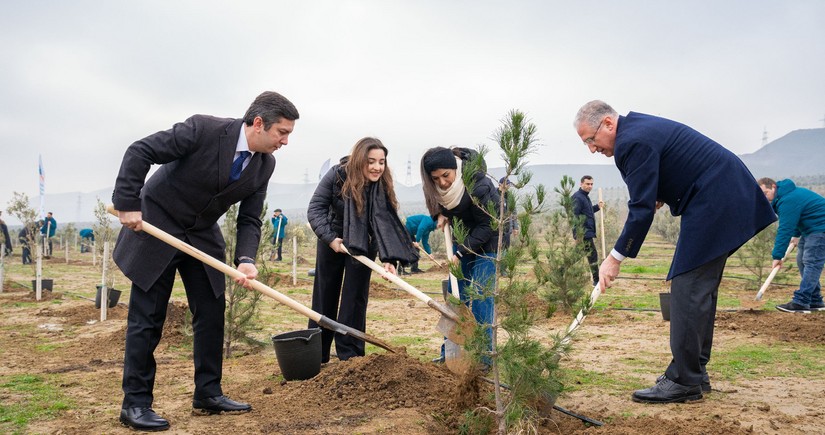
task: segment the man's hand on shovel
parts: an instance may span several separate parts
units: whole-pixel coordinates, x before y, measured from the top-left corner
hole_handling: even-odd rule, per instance
[[[142,231],[142,211],[118,211],[118,217],[122,225],[137,232]]]
[[[258,271],[255,265],[251,263],[240,263],[236,269],[245,275],[245,279],[239,276],[233,278],[236,283],[248,289],[252,289],[251,281],[256,279],[258,275]]]
[[[599,271],[599,286],[601,292],[606,292],[607,288],[611,287],[613,282],[619,274],[621,262],[608,253],[601,265]]]
[[[117,211],[118,217],[122,225],[136,232],[139,232],[143,230],[142,211]],[[252,289],[251,283],[248,281],[257,279],[258,271],[255,265],[251,263],[240,263],[237,268],[237,270],[245,275],[245,278],[238,276],[232,278],[238,284],[248,289]]]
[[[792,237],[789,244],[784,256],[782,259],[778,259],[773,260],[772,266],[772,270],[762,286],[757,293],[754,300],[759,301],[769,286],[771,282],[781,268],[783,264],[784,259],[788,257],[794,248],[797,246],[799,239],[798,237]]]

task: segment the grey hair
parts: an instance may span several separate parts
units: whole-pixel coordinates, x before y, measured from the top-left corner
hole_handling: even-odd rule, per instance
[[[577,113],[574,121],[573,126],[577,128],[583,124],[595,128],[603,120],[605,116],[610,116],[614,118],[618,118],[618,113],[608,104],[600,100],[593,100],[582,106]]]

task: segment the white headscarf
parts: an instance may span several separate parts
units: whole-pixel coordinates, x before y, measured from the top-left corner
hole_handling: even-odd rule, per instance
[[[466,189],[462,177],[462,161],[460,158],[456,157],[457,168],[455,169],[456,175],[455,179],[451,186],[447,189],[443,190],[436,184],[436,190],[438,194],[438,203],[448,210],[451,210],[458,206]]]

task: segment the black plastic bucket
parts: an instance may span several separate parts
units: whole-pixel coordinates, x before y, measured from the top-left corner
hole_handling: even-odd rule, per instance
[[[41,290],[48,291],[50,292],[53,291],[53,285],[54,281],[53,279],[41,278]],[[33,291],[36,291],[36,285],[37,281],[36,280],[32,280],[32,287]]]
[[[121,291],[112,288],[108,288],[108,308],[114,308],[118,303],[119,299],[121,295]],[[101,308],[101,285],[96,285],[97,290],[95,300],[95,306],[97,309]]]
[[[669,292],[665,293],[659,293],[661,313],[664,321],[670,321],[670,312],[671,302],[670,295],[672,295]]]
[[[312,378],[320,372],[321,360],[321,328],[316,328],[301,330],[271,336],[280,369],[285,380],[304,380]]]

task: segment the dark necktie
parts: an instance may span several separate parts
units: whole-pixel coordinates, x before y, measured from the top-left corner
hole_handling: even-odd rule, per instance
[[[231,170],[229,181],[231,183],[238,180],[242,171],[243,167],[243,163],[246,159],[251,153],[248,151],[241,151],[239,156],[235,159],[232,165]]]

